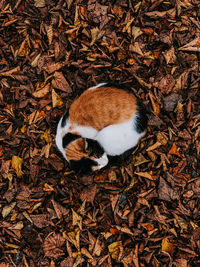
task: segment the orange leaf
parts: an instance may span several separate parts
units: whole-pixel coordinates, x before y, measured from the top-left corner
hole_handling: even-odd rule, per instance
[[[157,59],[158,59],[161,52],[162,51],[154,51],[153,54],[154,58]]]
[[[121,19],[123,15],[123,10],[121,6],[115,4],[114,3],[113,12],[119,16]]]
[[[126,57],[126,53],[121,51],[120,50],[117,54],[118,61],[119,60],[121,60],[125,58]]]
[[[169,154],[173,155],[177,155],[177,156],[181,157],[181,155],[178,148],[177,149],[176,143],[173,143],[173,144],[169,152]]]
[[[126,63],[128,65],[132,65],[137,61],[135,59],[131,58],[127,60]]]
[[[145,34],[152,35],[154,32],[155,31],[151,28],[141,28],[141,29]]]
[[[119,234],[119,230],[114,228],[110,228],[109,232],[110,230],[110,234],[111,232],[113,235],[118,234]]]
[[[143,223],[142,226],[148,231],[152,231],[154,229],[154,225],[151,223]]]
[[[170,254],[171,255],[173,254],[175,247],[175,245],[169,242],[169,240],[167,237],[163,238],[162,243],[162,250],[161,248],[162,252],[166,252]]]

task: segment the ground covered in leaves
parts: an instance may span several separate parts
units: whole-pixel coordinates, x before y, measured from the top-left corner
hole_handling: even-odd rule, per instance
[[[200,48],[200,4],[198,0],[142,0],[117,1],[93,0],[86,1],[80,0],[1,0],[0,5],[0,158],[0,266],[163,266],[200,266],[200,112],[199,72]],[[88,87],[104,81],[116,81],[132,88],[135,94],[142,99],[148,110],[149,123],[147,135],[142,140],[129,159],[118,166],[112,166],[94,175],[86,177],[76,177],[56,148],[54,140],[57,122],[67,106]]]

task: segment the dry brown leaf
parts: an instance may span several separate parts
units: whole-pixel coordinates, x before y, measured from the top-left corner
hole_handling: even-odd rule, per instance
[[[39,88],[37,91],[33,92],[33,96],[37,98],[43,98],[44,97],[49,93],[50,89],[50,83],[47,84]]]
[[[47,34],[49,45],[53,44],[52,43],[54,32],[53,34],[53,29],[52,25],[45,25],[45,29]]]
[[[82,217],[77,214],[79,213],[76,213],[72,208],[72,223],[74,226],[77,225],[79,226],[79,229],[82,229]]]
[[[58,218],[60,219],[65,216],[69,214],[69,210],[65,208],[57,202],[56,201],[52,199],[51,201],[53,205],[55,211]]]
[[[55,259],[63,255],[64,255],[64,251],[60,248],[64,245],[65,241],[65,240],[60,234],[56,234],[52,232],[45,238],[43,246],[44,253],[46,257],[55,258]]]
[[[62,72],[60,72],[56,71],[54,74],[54,79],[52,81],[52,86],[55,88],[68,93],[72,93],[70,92],[72,91],[70,86],[66,79],[65,78]]]
[[[88,188],[84,189],[82,193],[81,191],[80,198],[82,201],[86,201],[85,200],[93,204],[94,199],[96,195],[97,190],[97,186],[95,185],[90,185],[92,186],[88,186]]]
[[[156,11],[146,12],[145,15],[155,19],[159,18],[163,18],[163,17],[168,16],[172,19],[175,18],[176,14],[176,10],[177,9],[174,8],[170,9],[166,11]]]
[[[152,175],[151,171],[149,172],[135,172],[136,175],[146,178],[151,180],[155,180],[156,178],[156,177]]]
[[[104,32],[100,31],[98,27],[94,27],[96,28],[91,29],[91,37],[92,37],[90,45],[92,46],[93,44],[103,36]]]
[[[160,179],[158,189],[158,194],[159,198],[164,200],[171,201],[178,199],[178,195],[176,191],[171,187],[168,184],[161,176]]]
[[[163,53],[164,56],[167,64],[172,64],[176,62],[176,58],[175,51],[174,47],[171,47],[171,48]]]
[[[18,73],[20,70],[20,66],[19,66],[15,67],[15,68],[8,71],[2,72],[0,72],[0,76],[12,76],[12,74]]]

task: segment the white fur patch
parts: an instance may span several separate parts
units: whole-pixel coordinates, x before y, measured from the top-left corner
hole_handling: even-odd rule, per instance
[[[137,144],[139,140],[144,134],[145,133],[138,134],[135,129],[135,124],[136,116],[135,116],[130,120],[120,124],[111,125],[106,127],[99,132],[96,138],[96,139],[100,144],[103,148],[106,153],[107,154],[112,156],[119,155],[123,153]]]
[[[62,144],[63,136],[64,135],[66,134],[65,128],[62,128],[61,126],[62,118],[61,118],[58,124],[57,129],[55,141],[58,148],[63,155],[66,160],[67,160],[67,158],[65,154],[65,149],[64,149]]]
[[[107,165],[108,163],[108,158],[105,152],[102,157],[97,159],[93,159],[98,163],[98,169],[100,169]]]
[[[98,131],[92,127],[86,126],[80,126],[74,123],[71,123],[69,120],[64,128],[66,131],[67,132],[73,132],[71,133],[75,132],[79,133],[83,138],[88,138],[95,139],[96,135],[97,135]],[[72,130],[69,130],[69,128],[72,128]]]
[[[93,86],[87,89],[88,90],[95,89],[101,87],[102,87],[108,83],[100,83],[95,86]]]

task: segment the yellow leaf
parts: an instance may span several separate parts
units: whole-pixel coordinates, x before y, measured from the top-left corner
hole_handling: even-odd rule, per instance
[[[78,225],[81,230],[82,228],[82,217],[80,216],[72,209],[72,222],[73,226],[76,225]]]
[[[130,183],[124,191],[126,192],[130,190],[138,181],[138,179],[134,176],[133,176]]]
[[[120,251],[120,246],[122,249],[122,242],[120,241],[116,241],[118,242],[114,242],[108,246],[108,249],[111,254],[111,257],[116,260],[118,260],[119,255]]]
[[[43,134],[42,134],[41,138],[46,140],[46,141],[48,144],[50,140],[49,135],[49,131],[47,128]]]
[[[38,90],[34,92],[33,91],[33,96],[37,98],[42,98],[48,94],[50,89],[50,83],[48,83],[48,84]]]
[[[12,156],[12,168],[15,169],[16,173],[18,177],[22,176],[22,169],[21,171],[23,159],[17,156]]]
[[[40,52],[31,63],[32,68],[33,67],[37,67],[39,58],[40,58],[41,54]]]
[[[166,145],[168,140],[167,136],[163,133],[162,132],[158,132],[157,137],[157,141],[161,143],[162,145]]]
[[[164,239],[163,237],[162,244],[162,249],[161,247],[162,252],[166,252],[170,254],[171,255],[172,255],[175,249],[175,246],[172,242],[171,244],[169,240],[166,236]]]
[[[154,150],[160,146],[161,146],[161,143],[160,142],[156,142],[156,143],[147,148],[147,151],[150,151]]]
[[[51,148],[51,144],[48,143],[48,144],[43,147],[40,154],[41,158],[44,154],[45,156],[45,158],[49,158],[50,148]]]
[[[91,35],[92,39],[90,45],[92,46],[95,42],[101,38],[103,34],[102,33],[99,29],[100,28],[96,27],[92,29],[91,30]]]
[[[13,202],[9,205],[7,205],[3,207],[2,213],[2,217],[4,218],[10,214],[10,213],[14,208],[16,204],[16,202]]]
[[[19,249],[21,247],[19,246],[18,245],[5,242],[6,247],[14,248]]]
[[[82,249],[81,247],[81,253],[87,257],[88,258],[92,259],[93,258],[91,254],[89,253],[87,249],[83,247]]]
[[[151,180],[155,180],[156,179],[155,176],[152,175],[151,172],[135,172],[136,175],[144,177]]]
[[[140,35],[144,33],[139,29],[141,28],[133,26],[132,29],[132,34],[134,38],[135,41],[136,39],[136,38],[140,36]]]
[[[22,133],[25,133],[26,129],[26,125],[23,125],[20,130]]]
[[[112,171],[108,173],[109,181],[112,182],[116,181],[117,179],[116,173],[113,171]]]
[[[63,102],[60,96],[56,93],[54,89],[52,89],[52,104],[53,108],[57,107],[58,106],[62,106],[63,104]]]
[[[34,0],[34,6],[38,8],[42,8],[45,7],[46,3],[45,5],[45,0]]]
[[[148,160],[140,153],[139,155],[135,157],[135,161],[134,166],[138,166],[144,163],[149,162],[149,160]]]

